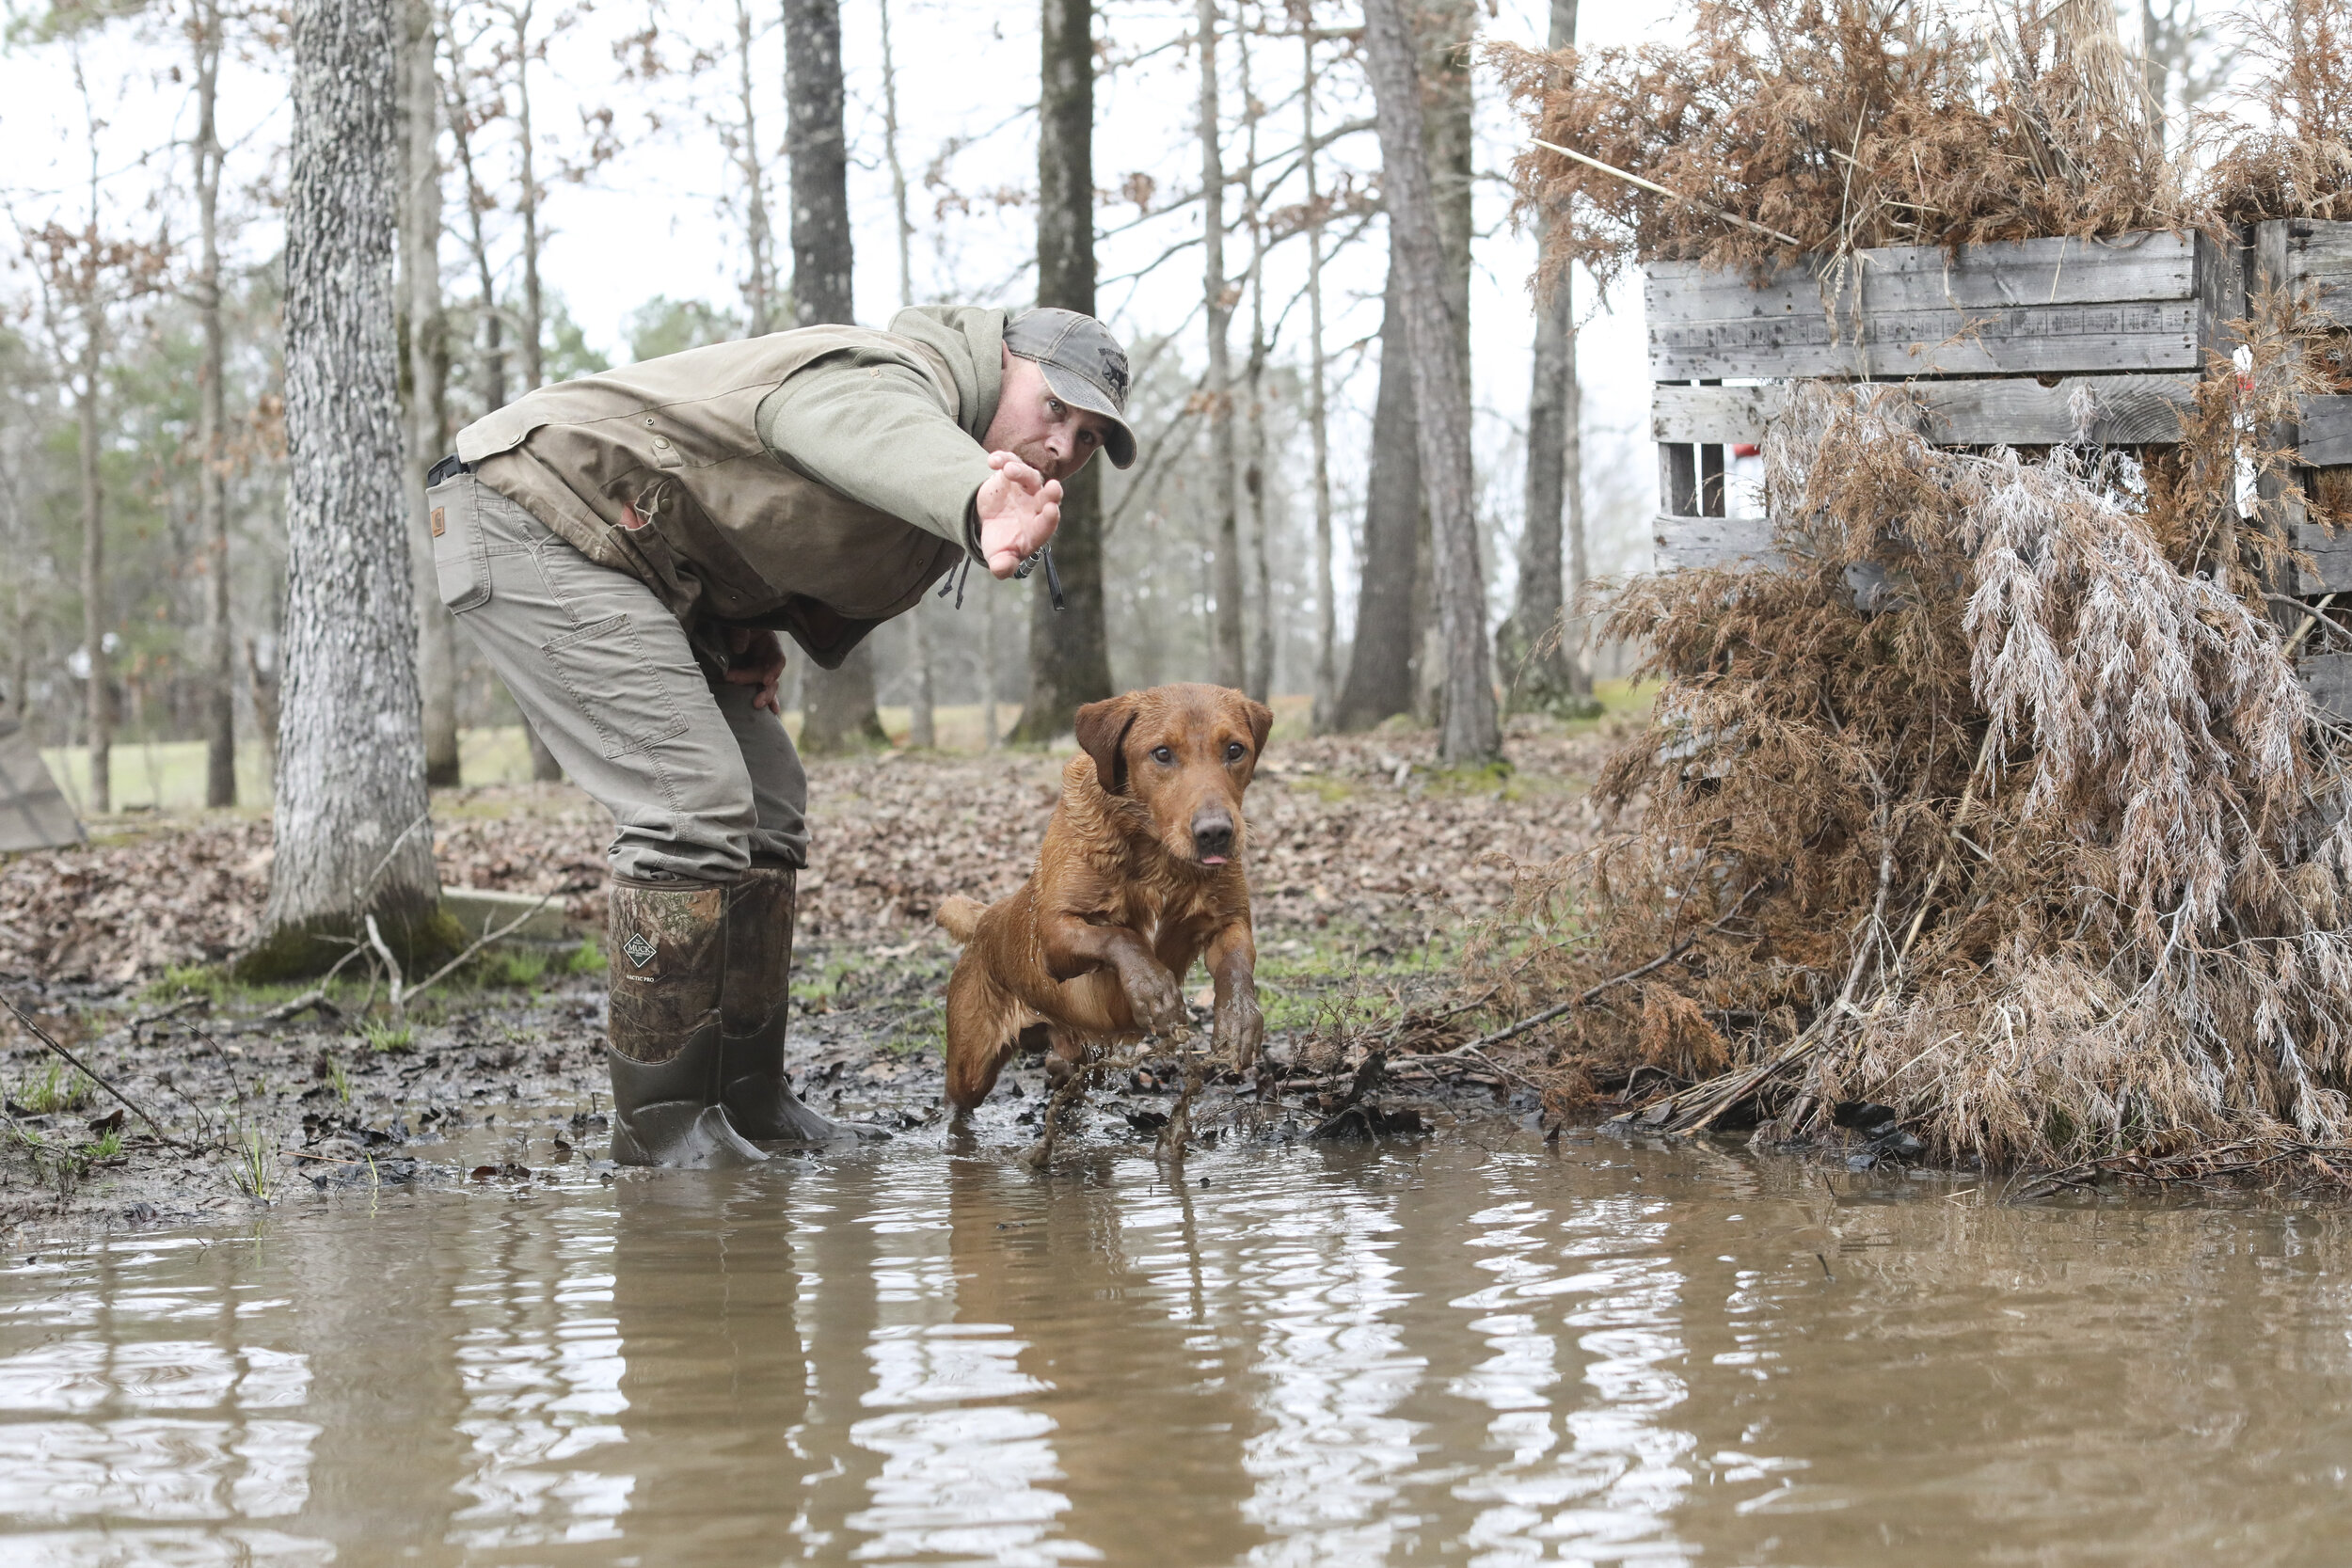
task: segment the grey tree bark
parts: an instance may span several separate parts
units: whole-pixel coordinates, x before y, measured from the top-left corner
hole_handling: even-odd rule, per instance
[[[353,938],[373,914],[390,943],[415,957],[439,943],[415,660],[415,620],[405,530],[394,277],[398,191],[396,88],[402,31],[397,0],[298,0],[293,10],[292,143],[285,229],[285,386],[288,454],[287,576],[274,862],[262,942],[243,965],[254,976],[311,968],[343,950],[322,937]]]
[[[1500,737],[1485,616],[1485,588],[1477,546],[1462,316],[1453,308],[1423,125],[1421,86],[1411,36],[1399,0],[1366,0],[1366,56],[1375,102],[1392,251],[1414,398],[1423,497],[1431,520],[1434,585],[1445,663],[1440,755],[1451,763],[1481,763],[1500,754]]]
[[[1512,708],[1571,713],[1590,698],[1591,681],[1563,619],[1563,558],[1564,526],[1577,584],[1584,576],[1575,335],[1570,280],[1565,275],[1552,289],[1537,293],[1526,446],[1525,501],[1514,610],[1497,638]],[[1556,52],[1574,44],[1578,0],[1551,0],[1549,47]],[[1556,212],[1547,219],[1547,231],[1554,234],[1569,216]]]
[[[1478,0],[1418,0],[1406,20],[1412,31],[1423,88],[1423,140],[1430,176],[1448,308],[1458,342],[1466,387],[1470,360],[1469,288],[1473,230],[1473,87],[1469,53],[1482,16]],[[1415,614],[1414,713],[1422,723],[1441,723],[1447,652],[1438,600],[1431,516],[1423,511],[1418,531]]]
[[[1092,314],[1096,308],[1092,144],[1095,69],[1091,0],[1041,0],[1037,304]],[[1029,579],[1028,688],[1014,739],[1039,745],[1068,733],[1078,706],[1112,695],[1104,592],[1102,469],[1106,459],[1097,458],[1065,480],[1061,519],[1052,546],[1065,593],[1067,610],[1054,612],[1041,573]]]
[[[1317,617],[1311,725],[1317,735],[1334,728],[1337,704],[1335,590],[1333,573],[1333,518],[1330,483],[1323,285],[1325,214],[1318,182],[1315,95],[1318,72],[1311,11],[1302,23],[1302,161],[1305,179],[1309,255],[1307,288],[1310,313],[1309,386],[1314,519],[1314,560]]]
[[[901,309],[914,304],[911,254],[914,226],[910,216],[909,191],[900,150],[895,54],[888,0],[877,0],[881,34],[884,108],[884,152],[892,181]],[[927,750],[937,746],[934,659],[928,624],[936,601],[929,595],[906,615],[911,641],[913,674],[909,745]]]
[[[202,336],[197,444],[197,497],[199,533],[204,550],[206,803],[212,809],[236,804],[233,657],[225,464],[225,332],[223,327],[218,236],[218,198],[225,150],[218,138],[216,116],[223,23],[219,0],[196,0],[189,20],[196,79],[198,119],[193,144],[199,223],[198,269],[192,292]]]
[[[1369,729],[1413,707],[1413,678],[1420,630],[1417,617],[1422,489],[1409,364],[1400,296],[1399,268],[1391,216],[1391,254],[1380,339],[1381,350],[1361,542],[1358,610],[1347,676],[1334,713],[1334,728],[1349,732]]]
[[[1205,315],[1208,362],[1203,392],[1208,404],[1210,470],[1207,482],[1214,516],[1214,617],[1212,625],[1213,679],[1236,689],[1246,684],[1244,591],[1238,520],[1238,476],[1229,338],[1233,301],[1225,266],[1224,177],[1216,37],[1220,23],[1217,0],[1197,0],[1197,35],[1200,67],[1199,135],[1201,148]]]
[[[796,325],[852,322],[852,241],[846,185],[847,160],[838,0],[785,0],[783,14],[787,65],[787,154],[790,166],[790,237],[794,264],[792,290]],[[835,672],[811,667],[805,672],[801,748],[815,755],[887,743],[877,707],[871,641],[861,644]]]
[[[450,446],[446,391],[448,351],[438,258],[441,218],[437,32],[431,0],[404,0],[401,71],[404,166],[401,215],[401,296],[405,319],[409,534],[418,615],[418,663],[428,784],[452,787],[460,782],[455,690],[455,624],[437,591],[424,495],[424,475]]]

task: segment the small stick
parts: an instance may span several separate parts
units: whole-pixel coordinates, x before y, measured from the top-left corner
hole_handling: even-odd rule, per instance
[[[192,1146],[168,1134],[150,1114],[106,1079],[89,1069],[44,1030],[11,999],[0,993],[0,1002],[17,1021],[43,1045],[107,1092],[141,1119],[161,1141],[170,1146],[193,1151]]]
[[[356,943],[330,968],[318,986],[308,991],[262,1013],[258,1022],[283,1022],[310,1007],[317,1006],[330,1013],[340,1013],[326,997],[326,989],[344,966],[368,949]]]
[[[1728,212],[1572,150],[1537,138],[1530,138],[1533,145],[1549,150],[1651,192],[1698,208],[1705,213],[1751,230],[1802,248],[1803,242],[1792,236]]]
[[[1187,1027],[1176,1031],[1174,1041],[1184,1066],[1184,1081],[1177,1103],[1160,1132],[1155,1148],[1156,1156],[1172,1158],[1181,1164],[1191,1132],[1191,1103],[1204,1081],[1200,1055],[1192,1050],[1193,1032]]]

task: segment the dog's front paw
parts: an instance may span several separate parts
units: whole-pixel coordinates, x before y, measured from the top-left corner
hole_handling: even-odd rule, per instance
[[[1216,1057],[1238,1071],[1247,1072],[1257,1060],[1263,1043],[1265,1022],[1254,994],[1247,990],[1237,989],[1218,1002],[1215,1014],[1213,1046]]]
[[[1137,1026],[1154,1034],[1168,1035],[1187,1025],[1189,1019],[1181,991],[1173,976],[1156,963],[1136,963],[1121,976],[1131,1011]]]

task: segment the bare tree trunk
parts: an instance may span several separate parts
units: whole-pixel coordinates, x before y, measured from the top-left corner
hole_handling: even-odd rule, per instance
[[[1333,522],[1330,483],[1323,291],[1324,215],[1318,182],[1314,97],[1317,82],[1314,32],[1311,10],[1302,19],[1302,157],[1307,196],[1309,260],[1307,285],[1310,313],[1310,424],[1312,448],[1315,582],[1317,619],[1311,727],[1316,734],[1327,733],[1335,726],[1337,703],[1335,585],[1333,572]]]
[[[1449,303],[1449,281],[1422,126],[1422,101],[1412,37],[1398,0],[1365,0],[1367,65],[1375,93],[1386,193],[1413,388],[1424,499],[1431,518],[1436,596],[1446,660],[1440,753],[1450,763],[1479,763],[1501,753],[1485,618],[1485,591],[1477,546],[1469,407],[1459,322]]]
[[[1381,350],[1360,553],[1359,599],[1350,663],[1335,713],[1334,728],[1359,732],[1411,709],[1419,625],[1417,617],[1422,488],[1412,389],[1401,301],[1394,224],[1391,218],[1390,270],[1380,338]]]
[[[847,160],[838,0],[785,0],[783,11],[787,65],[787,149],[790,166],[790,235],[794,262],[792,293],[797,325],[852,322],[852,240],[846,187]],[[888,741],[876,710],[871,641],[861,643],[837,671],[810,667],[805,673],[802,750],[815,755]]]
[[[1537,294],[1527,430],[1523,523],[1514,610],[1497,638],[1512,707],[1534,711],[1561,711],[1589,691],[1591,682],[1563,634],[1562,554],[1564,515],[1569,509],[1567,461],[1574,443],[1575,344],[1570,280],[1564,276],[1553,290]],[[1556,51],[1573,45],[1578,0],[1551,0],[1549,47]],[[1566,221],[1566,214],[1553,214],[1546,228],[1553,232]]]
[[[1247,683],[1244,617],[1244,590],[1239,536],[1237,486],[1238,466],[1232,424],[1232,384],[1229,341],[1232,307],[1224,258],[1223,172],[1216,40],[1220,20],[1217,0],[1197,0],[1200,82],[1199,134],[1201,147],[1205,314],[1207,321],[1207,373],[1204,389],[1208,404],[1211,461],[1208,481],[1215,521],[1214,567],[1213,677],[1216,683],[1238,689]]]
[[[512,18],[518,164],[516,210],[522,225],[521,256],[524,287],[523,318],[518,326],[523,390],[529,391],[544,384],[544,310],[540,272],[541,237],[538,215],[540,191],[535,179],[535,151],[529,67],[534,46],[530,34],[536,0],[524,0],[508,10]]]
[[[199,261],[194,293],[202,339],[202,359],[199,369],[197,496],[199,531],[204,552],[206,798],[208,808],[233,807],[237,799],[228,520],[225,489],[225,339],[222,316],[217,211],[224,150],[217,135],[216,112],[223,23],[218,0],[197,0],[189,23],[194,47],[199,118],[194,141],[199,224]]]
[[[1092,0],[1042,0],[1040,114],[1037,304],[1092,314],[1096,308],[1092,151],[1094,70]],[[1112,695],[1105,619],[1103,560],[1102,458],[1064,480],[1064,500],[1053,547],[1067,603],[1066,611],[1055,612],[1041,580],[1029,586],[1028,687],[1014,739],[1041,744],[1068,733],[1079,705]]]
[[[430,0],[404,0],[402,74],[405,162],[401,218],[401,294],[405,319],[409,531],[419,623],[418,663],[428,784],[452,787],[460,782],[456,712],[454,621],[437,594],[424,497],[426,471],[447,451],[446,334],[438,261],[441,216],[436,24]]]
[[[468,252],[474,267],[482,330],[479,345],[479,376],[485,410],[500,408],[507,400],[501,317],[484,219],[492,203],[473,155],[473,135],[477,127],[463,89],[466,69],[446,10],[440,12],[441,40],[448,48],[451,64],[443,86],[453,147],[465,180]]]
[[[1250,514],[1250,549],[1257,611],[1245,689],[1252,699],[1264,703],[1271,689],[1276,646],[1276,611],[1270,567],[1265,494],[1267,451],[1263,379],[1268,349],[1264,318],[1263,264],[1266,239],[1262,205],[1258,133],[1263,111],[1252,88],[1249,36],[1246,27],[1236,30],[1236,48],[1246,139],[1246,175],[1243,184],[1244,219],[1250,236],[1247,275],[1251,314],[1250,344],[1246,373],[1248,401],[1244,484]]]
[[[85,649],[87,661],[86,704],[89,784],[87,806],[91,815],[107,815],[112,808],[111,773],[112,712],[109,662],[106,646],[105,549],[99,408],[105,327],[103,303],[96,298],[94,293],[83,304],[83,341],[74,394],[77,426],[83,543],[81,580]]]
[[[877,0],[881,32],[884,107],[884,153],[892,180],[901,309],[914,304],[911,255],[913,234],[907,181],[898,138],[897,80],[888,0]],[[928,595],[908,613],[914,666],[909,745],[926,750],[937,747],[934,659],[928,625],[935,601]]]
[[[784,19],[787,63],[787,151],[790,167],[790,240],[794,260],[793,298],[797,325],[852,322],[852,238],[846,187],[847,159],[838,0],[785,0]]]
[[[396,89],[401,28],[397,0],[297,0],[293,16],[293,132],[285,242],[285,375],[288,453],[287,582],[274,861],[262,943],[245,961],[248,974],[285,974],[323,963],[345,949],[321,938],[359,936],[363,916],[378,917],[388,942],[415,955],[438,944],[439,931],[415,662],[415,620],[405,530],[394,278],[398,193]]]
[[[1470,359],[1469,290],[1473,230],[1473,96],[1469,50],[1481,18],[1477,0],[1419,0],[1408,18],[1424,91],[1423,144],[1430,176],[1446,303],[1453,321],[1467,387]],[[1415,613],[1414,712],[1420,722],[1441,724],[1448,651],[1438,602],[1432,519],[1425,507],[1418,522]]]
[[[768,172],[764,148],[757,130],[754,84],[751,62],[754,30],[748,0],[735,0],[738,55],[738,89],[741,130],[736,156],[746,185],[745,230],[750,266],[744,288],[748,336],[762,336],[775,329],[775,265],[773,234],[767,201]]]

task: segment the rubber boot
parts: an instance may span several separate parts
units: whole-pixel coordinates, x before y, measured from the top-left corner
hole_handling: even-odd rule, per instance
[[[719,1101],[722,1045],[721,1000],[725,956],[725,888],[697,884],[655,884],[615,879],[610,894],[610,1002],[608,1058],[614,1105],[612,1156],[617,1164],[707,1169],[731,1168],[761,1163],[768,1157],[735,1132]]]
[[[722,1101],[737,1132],[758,1141],[823,1142],[854,1135],[880,1135],[880,1130],[836,1123],[811,1110],[795,1096],[784,1077],[783,1059],[789,1021],[789,983],[797,903],[795,869],[784,866],[754,864],[726,889],[725,967],[722,997],[723,1042]]]

